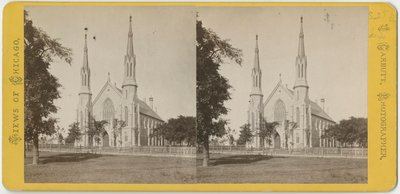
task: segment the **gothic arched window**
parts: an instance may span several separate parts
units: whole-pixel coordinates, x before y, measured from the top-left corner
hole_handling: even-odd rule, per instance
[[[299,126],[300,118],[300,111],[298,106],[296,109],[296,120],[297,126]]]
[[[127,125],[128,123],[128,108],[129,107],[125,106],[125,121]]]
[[[300,76],[300,64],[298,64],[297,67],[297,72],[299,78]]]
[[[301,77],[303,77],[303,71],[304,73],[303,68],[303,64],[301,64]]]
[[[109,123],[107,124],[112,124],[113,118],[114,120],[114,115],[115,111],[113,103],[108,97],[103,103],[103,120],[107,121]]]
[[[255,123],[253,122],[255,121],[254,117],[254,113],[252,111],[251,116],[251,128],[253,128]]]
[[[127,62],[126,64],[126,76],[129,76],[128,72],[129,74],[129,66]]]
[[[275,103],[274,108],[274,121],[279,121],[277,122],[285,121],[286,119],[286,109],[285,105],[282,100],[279,100]]]
[[[81,110],[80,113],[80,123],[81,121],[80,125],[83,129],[83,118],[84,120],[83,116],[83,112]]]
[[[129,63],[129,76],[132,76],[132,63]]]

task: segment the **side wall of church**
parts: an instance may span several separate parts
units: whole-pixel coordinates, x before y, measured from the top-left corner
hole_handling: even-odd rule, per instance
[[[323,135],[328,128],[330,126],[335,124],[333,122],[323,118],[316,116],[312,115],[312,120],[313,136],[313,140],[312,145],[313,143],[313,147],[337,147],[338,145],[337,141],[332,139],[327,139],[322,138]]]

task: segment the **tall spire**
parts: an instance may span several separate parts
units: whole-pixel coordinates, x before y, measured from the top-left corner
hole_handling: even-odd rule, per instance
[[[303,27],[303,17],[300,17],[300,27],[299,40],[298,55],[299,56],[305,56],[304,38]]]
[[[303,17],[300,17],[300,30],[299,37],[298,54],[296,58],[296,62],[295,66],[296,70],[296,78],[294,88],[299,87],[304,87],[308,88],[307,77],[307,58],[305,54],[304,38],[303,27]]]
[[[129,19],[129,30],[128,35],[127,50],[127,54],[128,56],[132,56],[134,55],[133,40],[132,24],[132,16],[130,16]]]
[[[80,93],[85,94],[91,94],[90,87],[90,71],[88,59],[88,55],[87,38],[87,34],[88,28],[84,28],[85,32],[84,39],[84,49],[83,64],[81,70],[81,89]]]
[[[126,93],[129,93],[128,96],[132,96],[136,97],[136,90],[137,86],[135,73],[136,65],[136,57],[134,53],[133,39],[132,22],[132,16],[129,16],[129,26],[128,37],[127,48],[127,52],[124,58],[124,80],[122,86],[122,87]],[[134,95],[129,95],[132,94]]]
[[[262,74],[260,66],[259,56],[258,39],[258,35],[256,35],[256,42],[255,51],[254,66],[252,70],[252,81],[253,79],[252,87],[252,91],[250,95],[250,96],[255,95],[261,95],[262,97],[261,82],[262,78]]]
[[[85,35],[84,50],[84,55],[83,64],[83,68],[87,69],[89,68],[88,65],[89,65],[88,60],[88,54],[87,39],[87,34],[88,28],[85,27],[84,29],[85,31]]]
[[[258,35],[256,35],[256,43],[255,52],[254,67],[255,70],[259,70],[260,68],[259,59],[259,55],[258,40]]]

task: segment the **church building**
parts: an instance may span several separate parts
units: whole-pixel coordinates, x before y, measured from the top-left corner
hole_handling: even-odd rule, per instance
[[[256,43],[254,65],[252,72],[252,89],[250,95],[250,99],[248,113],[248,120],[253,136],[251,142],[247,142],[247,147],[259,148],[263,147],[284,148],[328,147],[334,147],[338,145],[337,140],[331,139],[323,138],[323,134],[328,127],[335,124],[333,120],[318,103],[309,99],[309,92],[310,88],[307,81],[307,60],[304,43],[303,23],[303,19],[301,16],[298,53],[296,57],[294,68],[296,78],[292,89],[283,85],[281,78],[279,78],[278,82],[273,90],[264,101],[262,90],[262,72],[260,66],[258,43],[258,38],[256,35]],[[277,122],[278,124],[271,138],[271,143],[269,144],[266,139],[261,139],[259,135],[260,129],[264,128],[265,122]],[[321,103],[324,103],[324,99],[321,99]]]
[[[154,109],[153,104],[153,99],[151,96],[148,103],[139,99],[138,90],[138,84],[136,81],[136,57],[134,52],[132,24],[132,19],[130,16],[127,46],[123,65],[125,71],[120,73],[123,78],[122,88],[118,88],[116,84],[112,84],[109,73],[108,78],[99,92],[92,101],[91,84],[90,80],[91,74],[88,58],[87,35],[85,32],[84,54],[83,65],[80,72],[81,78],[81,88],[79,94],[79,101],[77,109],[77,120],[82,135],[79,141],[75,141],[75,146],[85,146],[120,147],[143,146],[160,146],[164,145],[164,138],[152,135],[155,128],[164,122]],[[94,121],[102,121],[106,121],[105,129],[99,136],[93,137],[89,137],[88,132],[90,128],[94,127]]]

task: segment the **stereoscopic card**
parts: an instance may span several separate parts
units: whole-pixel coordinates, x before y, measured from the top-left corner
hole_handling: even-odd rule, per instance
[[[395,8],[385,3],[148,3],[12,2],[4,7],[3,34],[3,184],[9,190],[48,191],[324,191],[390,191],[397,184],[397,35],[397,17]]]

